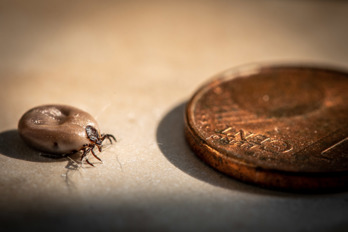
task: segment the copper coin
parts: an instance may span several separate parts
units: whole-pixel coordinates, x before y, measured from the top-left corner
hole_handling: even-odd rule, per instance
[[[249,66],[251,67],[230,70],[219,75],[199,89],[194,95],[187,105],[185,119],[185,135],[193,151],[205,162],[216,169],[240,180],[266,187],[294,190],[342,189],[348,187],[348,73],[328,69],[313,67],[281,66]]]

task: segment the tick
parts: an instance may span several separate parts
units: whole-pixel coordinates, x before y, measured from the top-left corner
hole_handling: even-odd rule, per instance
[[[116,143],[116,138],[111,134],[101,134],[96,120],[88,113],[72,106],[62,105],[43,105],[31,109],[24,114],[19,121],[18,128],[19,135],[29,146],[41,151],[62,156],[69,155],[77,152],[82,151],[81,161],[82,165],[85,160],[89,165],[94,166],[88,159],[87,156],[90,152],[97,160],[102,161],[95,153],[94,149],[96,146],[100,153],[102,150],[102,144],[106,138],[112,143],[113,139]]]

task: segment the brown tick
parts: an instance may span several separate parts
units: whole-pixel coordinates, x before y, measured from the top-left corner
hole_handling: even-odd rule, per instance
[[[110,134],[101,134],[96,120],[88,113],[74,107],[65,105],[43,105],[31,109],[24,114],[21,118],[18,125],[18,131],[22,139],[30,146],[38,150],[45,152],[64,156],[75,153],[79,151],[83,151],[81,158],[81,164],[85,161],[90,165],[94,166],[87,158],[88,153],[92,153],[92,155],[100,161],[102,160],[94,153],[94,148],[97,147],[100,153],[102,150],[102,144],[105,139],[108,139],[111,144],[113,139],[116,143],[115,137]]]

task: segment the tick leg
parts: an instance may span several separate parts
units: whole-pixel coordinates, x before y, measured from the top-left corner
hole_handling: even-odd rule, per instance
[[[111,137],[115,142],[117,142],[116,138],[111,134],[102,134],[102,140],[103,142],[106,138],[110,141],[111,145],[112,143]]]
[[[103,162],[95,153],[92,147],[91,151],[92,155],[97,159],[102,162]]]
[[[94,166],[87,158],[88,151],[89,152],[93,149],[90,147],[85,148],[83,149],[84,151],[81,157],[81,162],[83,166],[83,164],[84,160],[90,165],[94,167]],[[92,153],[93,155],[93,150]]]
[[[85,148],[87,147],[83,148],[82,147],[83,153],[81,157],[81,161],[83,161],[87,154],[90,150],[90,148],[89,147]]]
[[[86,156],[86,159],[85,159],[88,164],[94,167],[95,167],[87,158]]]

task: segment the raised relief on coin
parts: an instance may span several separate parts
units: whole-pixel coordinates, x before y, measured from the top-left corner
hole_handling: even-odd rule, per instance
[[[280,153],[284,153],[288,152],[292,150],[292,146],[288,143],[282,140],[278,139],[271,138],[268,136],[260,134],[255,134],[251,132],[246,133],[242,130],[237,130],[231,127],[229,127],[221,131],[216,131],[215,135],[210,137],[215,140],[215,142],[225,145],[232,146],[236,146],[245,150],[260,150],[272,152],[276,154]]]
[[[186,136],[190,145],[197,155],[210,165],[225,173],[246,181],[272,187],[295,189],[310,189],[341,186],[348,186],[348,157],[347,153],[348,119],[348,74],[341,72],[316,68],[286,67],[261,67],[245,75],[235,72],[228,71],[199,89],[187,105],[186,114]],[[326,177],[331,183],[321,183]]]

